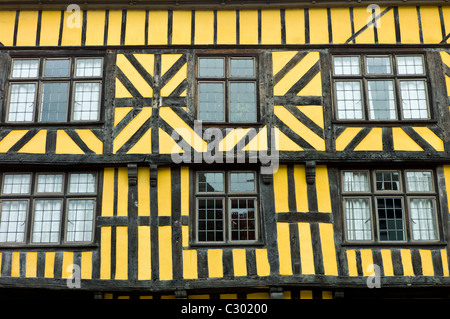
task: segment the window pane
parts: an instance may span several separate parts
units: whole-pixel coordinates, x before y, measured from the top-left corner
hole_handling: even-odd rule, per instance
[[[406,172],[407,186],[407,190],[411,192],[426,192],[433,191],[432,173],[428,171],[415,171],[413,172]]]
[[[206,83],[202,82],[204,83],[199,83],[199,119],[206,121],[224,121],[224,84],[215,82],[213,83]]]
[[[398,70],[398,74],[403,75],[410,75],[417,74],[421,75],[424,74],[424,68],[422,56],[398,56],[397,58]]]
[[[69,192],[72,193],[95,193],[96,191],[96,175],[92,173],[74,173],[70,175],[69,188]]]
[[[390,74],[391,72],[391,62],[389,57],[367,57],[366,60],[367,73],[370,74]]]
[[[414,198],[410,200],[410,207],[411,221],[413,240],[437,240],[437,232],[435,214],[434,201],[429,198]]]
[[[36,200],[35,203],[33,226],[32,242],[39,243],[52,243],[59,242],[59,235],[61,215],[62,201],[60,200]]]
[[[199,61],[199,76],[202,77],[223,77],[225,76],[224,65],[224,59],[222,58],[200,58]]]
[[[379,191],[398,191],[400,190],[400,186],[399,173],[397,172],[376,172],[375,177],[376,175],[376,190]]]
[[[425,119],[429,117],[428,110],[427,102],[425,85],[425,81],[416,80],[406,81],[400,81],[400,85],[402,104],[403,117],[406,119]]]
[[[75,94],[73,110],[73,119],[77,121],[82,120],[97,120],[99,112],[100,90],[100,83],[96,83],[76,82],[75,85]]]
[[[358,56],[346,57],[339,57],[335,56],[333,58],[334,70],[334,74],[337,75],[359,75],[360,73],[360,67],[359,58]]]
[[[44,83],[41,103],[41,108],[40,121],[43,122],[66,121],[66,116],[68,100],[68,82],[62,82],[60,83]]]
[[[198,199],[197,203],[198,205],[198,241],[202,242],[213,241],[218,241],[220,242],[224,240],[224,225],[223,202],[223,198],[209,198],[207,199]]]
[[[100,58],[78,58],[76,61],[76,76],[79,77],[101,77],[102,75],[102,61],[104,61]]]
[[[231,82],[230,85],[230,122],[252,122],[256,121],[256,84],[253,82]]]
[[[347,232],[347,240],[372,240],[372,232],[370,206],[370,200],[367,198],[344,198],[344,204]]]
[[[358,81],[337,81],[336,84],[337,111],[337,119],[362,119],[363,117],[362,105],[361,90],[361,83]]]
[[[230,207],[231,223],[231,240],[237,240],[235,241],[246,240],[256,240],[256,230],[255,203],[255,199],[251,198],[232,198]]]
[[[234,173],[230,173],[230,191],[233,192],[253,192],[256,190],[255,187],[255,174],[251,172],[232,172]]]
[[[30,184],[31,178],[30,174],[5,174],[4,177],[2,193],[5,194],[29,194],[30,192]]]
[[[39,174],[38,177],[37,182],[37,186],[36,191],[39,193],[61,193],[62,191],[62,182],[63,178],[62,174]]]
[[[401,241],[405,240],[403,209],[402,202],[401,198],[377,198],[377,206],[379,229],[380,241]]]
[[[210,173],[201,172],[197,174],[198,178],[198,192],[223,192],[224,190],[224,177],[222,172],[218,172]]]
[[[37,59],[21,59],[19,60],[13,60],[12,73],[12,78],[35,78],[38,76],[39,68],[39,60]]]
[[[28,201],[2,201],[1,205],[0,230],[0,242],[23,242],[24,240]]]
[[[49,77],[68,77],[70,74],[70,61],[67,59],[48,59],[45,61],[45,65],[44,76]]]
[[[93,228],[93,224],[95,208],[95,200],[91,199],[84,200],[80,200],[69,200],[68,209],[67,226],[66,237],[66,241],[71,242],[90,242],[92,239]]]
[[[15,83],[11,85],[11,89],[9,105],[8,120],[9,122],[33,121],[34,108],[35,104],[35,98],[36,84],[21,84]]]
[[[255,75],[254,59],[252,58],[232,58],[230,61],[230,76],[235,77],[254,77]]]
[[[393,81],[368,81],[368,95],[369,99],[370,119],[375,120],[381,120],[396,119],[395,101],[394,98]]]
[[[368,172],[359,172],[355,171],[357,172],[344,172],[343,177],[343,184],[344,192],[368,192],[369,190],[369,185]]]

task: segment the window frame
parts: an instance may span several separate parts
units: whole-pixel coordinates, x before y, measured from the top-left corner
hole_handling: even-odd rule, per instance
[[[222,125],[224,124],[234,126],[245,125],[259,125],[262,118],[261,114],[260,99],[261,90],[260,86],[261,82],[259,61],[261,60],[260,54],[256,53],[246,52],[221,53],[199,52],[195,55],[194,62],[195,65],[194,70],[195,77],[194,102],[195,116],[196,120],[200,120],[200,87],[199,83],[223,83],[224,90],[223,95],[224,99],[223,108],[223,120],[219,121],[201,120],[206,125]],[[230,97],[231,90],[230,87],[232,82],[238,82],[255,83],[255,121],[238,121],[236,122],[230,121],[231,116]],[[224,59],[224,73],[223,77],[210,77],[200,76],[200,59]],[[231,59],[252,59],[254,68],[254,76],[231,76]]]
[[[383,53],[371,51],[367,51],[359,54],[335,52],[330,53],[330,66],[331,70],[330,75],[332,95],[333,122],[340,123],[387,123],[391,124],[400,122],[419,122],[423,123],[436,121],[435,114],[432,90],[430,87],[431,76],[427,62],[427,52],[421,51],[415,52],[406,52],[402,51],[390,53]],[[394,95],[395,119],[370,119],[369,93],[368,82],[373,80],[386,81],[392,81],[393,85]],[[339,81],[345,82],[352,81],[360,81],[361,87],[362,119],[346,118],[339,118],[338,113],[338,104],[336,84]],[[427,113],[427,118],[405,118],[403,108],[401,104],[402,99],[401,95],[400,82],[405,81],[423,81],[425,90]],[[336,75],[334,57],[359,57],[359,75]],[[412,57],[415,56],[420,56],[423,64],[423,74],[400,74],[398,70],[398,57]],[[391,65],[391,74],[367,74],[366,57],[389,57]]]
[[[194,171],[194,189],[195,191],[193,195],[194,199],[192,231],[190,245],[193,246],[248,246],[258,246],[263,244],[261,233],[262,231],[262,222],[261,211],[259,185],[259,173],[255,170],[247,170],[231,169],[227,170],[221,169],[212,169],[208,170],[202,169]],[[199,218],[198,199],[208,199],[209,198],[221,199],[223,203],[223,241],[199,241]],[[255,240],[232,240],[231,211],[231,199],[253,199],[255,204]],[[198,173],[215,173],[220,172],[224,174],[224,192],[198,192]],[[254,173],[255,192],[230,192],[230,174],[234,172],[243,173]]]
[[[38,125],[79,124],[100,124],[104,115],[102,115],[105,83],[105,56],[100,54],[92,54],[73,52],[63,55],[56,54],[54,55],[32,53],[26,56],[15,54],[11,55],[8,63],[7,80],[6,78],[7,93],[5,97],[2,124],[11,125]],[[45,83],[59,83],[63,82],[68,83],[68,90],[67,97],[66,112],[64,121],[41,121],[43,89]],[[79,82],[100,83],[98,107],[96,119],[90,120],[74,120],[75,85]],[[35,84],[33,112],[31,121],[10,121],[9,118],[11,98],[11,89],[13,84]],[[15,60],[38,60],[38,65],[37,76],[25,78],[23,77],[13,77],[13,68]],[[101,59],[101,68],[100,75],[96,76],[76,76],[77,61],[80,59]],[[48,60],[65,60],[69,60],[69,76],[44,76],[45,66]]]
[[[1,173],[0,183],[0,221],[2,212],[1,206],[3,201],[27,201],[27,209],[25,223],[24,241],[20,242],[0,242],[0,247],[69,247],[80,246],[84,247],[94,244],[96,233],[96,218],[98,215],[101,192],[99,190],[102,174],[100,170],[94,169],[90,170],[82,170],[78,171],[74,170],[67,171],[59,170],[40,170],[31,172],[13,171],[5,171]],[[61,203],[61,207],[59,225],[59,236],[57,242],[33,242],[34,227],[36,207],[36,200],[59,200]],[[94,209],[92,219],[92,232],[90,241],[67,241],[67,236],[69,208],[69,200],[94,200]],[[4,176],[7,174],[23,174],[28,173],[31,175],[30,180],[30,192],[27,194],[3,194]],[[95,175],[95,191],[90,193],[70,193],[70,173],[90,173]],[[62,193],[48,192],[37,192],[38,182],[39,175],[55,175],[62,174]]]
[[[342,221],[344,228],[343,235],[343,243],[346,245],[409,245],[434,245],[444,243],[444,237],[442,231],[442,217],[440,214],[440,202],[439,193],[437,189],[437,176],[436,170],[426,168],[422,169],[418,168],[407,168],[397,169],[376,167],[371,169],[358,168],[354,169],[340,169],[339,172],[340,207],[342,211]],[[377,198],[400,198],[402,202],[404,240],[380,240],[380,225]],[[372,240],[353,240],[349,239],[348,232],[347,212],[345,206],[345,198],[356,199],[369,198],[369,203]],[[411,211],[410,200],[417,198],[425,198],[433,200],[433,220],[435,227],[434,231],[437,239],[429,240],[417,240],[413,239],[413,223]],[[369,191],[359,192],[344,192],[344,172],[368,172],[369,181]],[[407,190],[407,172],[431,172],[432,191],[416,191],[412,192]],[[376,191],[376,172],[384,172],[386,171],[399,171],[400,191]]]

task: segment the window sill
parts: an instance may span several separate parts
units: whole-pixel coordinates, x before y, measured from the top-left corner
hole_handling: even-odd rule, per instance
[[[355,248],[367,247],[368,248],[390,248],[388,247],[395,248],[408,248],[412,247],[417,248],[430,248],[437,247],[442,248],[447,246],[447,242],[443,241],[437,242],[372,242],[368,243],[360,242],[342,242],[341,245],[343,247],[350,248],[354,247]]]
[[[47,244],[0,244],[0,251],[5,250],[9,250],[24,249],[32,251],[35,250],[42,250],[46,249],[57,250],[67,250],[90,249],[95,249],[99,248],[99,244],[91,243],[82,244],[79,243],[75,244],[53,244],[55,245]]]
[[[103,121],[89,121],[83,122],[79,122],[4,122],[0,123],[0,127],[6,128],[4,127],[25,128],[32,128],[37,127],[35,128],[57,127],[84,127],[97,126],[99,127],[105,124]]]
[[[422,126],[429,125],[433,125],[438,123],[438,121],[433,119],[423,120],[391,120],[389,121],[385,120],[381,121],[373,120],[332,120],[331,124],[336,125],[359,126],[379,126],[379,125],[396,127],[400,126],[409,125]]]
[[[262,242],[258,241],[259,242],[254,242],[234,243],[210,243],[212,242],[206,243],[190,243],[188,247],[184,247],[184,249],[188,249],[207,248],[222,248],[224,247],[229,248],[256,247],[262,247],[266,245]]]

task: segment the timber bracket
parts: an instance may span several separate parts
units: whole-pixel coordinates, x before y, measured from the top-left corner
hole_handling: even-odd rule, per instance
[[[157,185],[157,165],[155,164],[150,164],[150,183],[151,187],[156,187]]]
[[[307,184],[312,185],[315,183],[316,171],[316,162],[314,161],[307,161],[305,166],[306,168],[305,172]]]

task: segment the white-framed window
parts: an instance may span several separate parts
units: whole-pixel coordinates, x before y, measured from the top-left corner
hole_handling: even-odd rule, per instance
[[[333,55],[332,60],[332,66],[335,118],[339,120],[364,121],[424,120],[431,119],[430,105],[428,96],[427,79],[424,56],[420,54],[402,55],[404,54],[392,55],[375,55],[366,54],[362,55]]]
[[[210,243],[237,244],[254,243],[259,241],[259,201],[257,179],[257,173],[254,171],[196,171],[196,178],[195,198],[196,204],[196,243]]]
[[[13,58],[11,64],[7,104],[5,121],[9,123],[22,122],[38,122],[42,123],[53,122],[73,122],[96,121],[100,120],[100,116],[103,75],[103,57],[67,57],[49,58],[42,57],[40,58]]]
[[[434,180],[434,172],[430,170],[398,170],[376,169],[374,170],[342,170],[341,175],[341,188],[346,240],[350,242],[422,242],[439,241],[437,197]]]
[[[93,239],[94,224],[97,199],[97,172],[36,172],[32,173],[24,172],[6,172],[1,175],[0,196],[0,244],[44,244],[57,245],[62,244],[91,243]]]

